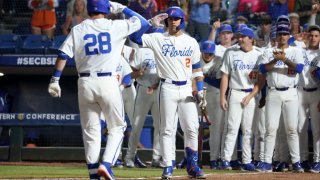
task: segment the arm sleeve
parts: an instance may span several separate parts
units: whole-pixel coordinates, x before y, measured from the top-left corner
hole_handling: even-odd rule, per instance
[[[139,14],[129,8],[126,7],[123,11],[123,12],[126,16],[130,18],[134,16],[135,17],[136,17],[140,20],[141,26],[140,30],[137,31],[131,34],[129,37],[132,41],[140,45],[142,45],[142,41],[141,36],[151,27],[147,20]]]
[[[74,43],[73,36],[73,32],[72,29],[70,34],[69,32],[69,34],[61,46],[60,45],[59,51],[59,55],[63,55],[61,57],[62,59],[66,58],[71,59],[69,58],[73,58],[74,54],[74,48],[73,41]]]

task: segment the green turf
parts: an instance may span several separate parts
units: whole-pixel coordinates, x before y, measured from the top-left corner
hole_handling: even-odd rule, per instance
[[[85,166],[44,166],[29,166],[7,165],[0,165],[0,178],[59,178],[88,178],[88,172]],[[114,173],[117,178],[141,178],[160,177],[162,173],[162,169],[150,168],[113,168]],[[186,169],[175,169],[173,176],[187,176]],[[205,169],[204,171],[206,174],[211,173],[230,173],[230,171],[221,171]],[[231,171],[235,173],[240,171]]]

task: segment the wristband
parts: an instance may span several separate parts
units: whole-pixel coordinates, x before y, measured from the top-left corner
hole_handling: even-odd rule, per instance
[[[204,82],[202,81],[198,81],[196,82],[197,90],[198,91],[199,91],[203,90],[204,86]]]
[[[54,74],[53,72],[53,77],[60,77],[62,73],[62,71],[55,69]]]

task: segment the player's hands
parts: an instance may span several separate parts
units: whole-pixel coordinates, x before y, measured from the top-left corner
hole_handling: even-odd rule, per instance
[[[168,14],[166,13],[162,13],[160,14],[159,14],[150,19],[149,22],[154,27],[163,27],[164,25],[160,23],[167,18],[168,18]]]
[[[135,69],[132,73],[132,78],[134,78],[135,79],[140,77],[144,75],[145,68],[142,69],[136,70]]]
[[[212,29],[218,30],[216,29],[220,28],[221,24],[220,19],[219,17],[212,25]]]
[[[243,107],[247,106],[249,103],[252,97],[249,95],[247,96],[246,96],[242,99],[241,104]]]
[[[61,89],[59,85],[59,78],[57,77],[52,77],[49,85],[48,90],[49,94],[53,97],[61,97]]]
[[[223,99],[220,99],[220,105],[221,107],[225,112],[228,108],[228,103],[226,99],[225,98],[221,98]]]
[[[274,57],[276,60],[280,60],[284,62],[285,60],[286,62],[285,52],[282,50],[277,50],[273,52]]]
[[[113,14],[123,13],[121,12],[127,7],[117,2],[115,2],[109,1],[110,5],[110,12]]]

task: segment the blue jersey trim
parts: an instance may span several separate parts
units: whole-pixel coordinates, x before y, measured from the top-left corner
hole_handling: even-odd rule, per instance
[[[303,70],[304,65],[302,64],[297,64],[295,70],[297,73],[301,73]]]
[[[122,84],[126,85],[124,86],[126,87],[130,85],[131,85],[132,81],[131,74],[132,73],[125,75],[122,80]]]
[[[201,68],[200,60],[198,63],[194,64],[192,64],[192,69],[196,69]]]
[[[316,71],[316,76],[320,81],[320,67],[318,67]]]
[[[220,89],[220,85],[221,79],[214,79],[207,77],[204,78],[204,82],[206,82],[206,83],[219,89]]]
[[[265,65],[266,64],[260,64],[259,67],[259,71],[263,74],[267,73],[267,71]]]
[[[70,57],[66,54],[63,52],[59,50],[58,54],[58,58],[65,60],[71,59],[71,57]]]
[[[140,45],[142,45],[142,40],[141,38],[144,33],[151,27],[147,20],[142,16],[129,8],[126,7],[123,11],[123,12],[126,16],[130,18],[130,17],[134,16],[138,17],[141,23],[141,27],[139,31],[135,32],[128,37],[134,42]]]

